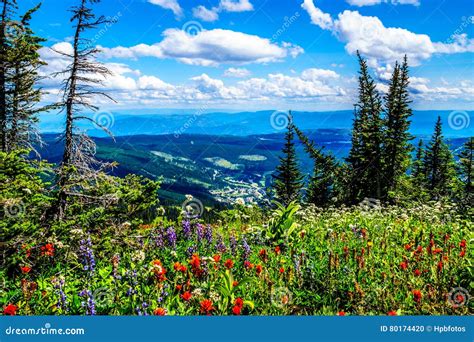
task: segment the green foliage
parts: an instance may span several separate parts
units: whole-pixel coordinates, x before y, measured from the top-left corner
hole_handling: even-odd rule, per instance
[[[280,203],[275,201],[274,203],[276,207],[271,216],[268,223],[268,226],[265,232],[268,239],[272,241],[277,244],[281,244],[286,243],[298,227],[298,224],[295,218],[295,215],[300,208],[300,206],[296,201],[291,202],[286,206]]]
[[[303,186],[303,176],[299,170],[297,160],[294,142],[294,130],[293,125],[291,122],[291,112],[289,115],[289,122],[287,127],[287,131],[285,135],[285,144],[282,151],[283,155],[280,159],[280,164],[276,167],[276,172],[273,176],[274,180],[273,186],[277,200],[286,205],[287,205],[293,201],[299,201],[301,198],[301,190]]]

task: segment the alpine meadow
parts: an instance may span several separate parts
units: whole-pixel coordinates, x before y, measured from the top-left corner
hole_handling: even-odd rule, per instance
[[[311,315],[338,316],[472,315],[473,301],[469,300],[474,284],[473,252],[474,230],[473,108],[474,98],[474,27],[472,2],[459,0],[460,5],[441,7],[427,1],[280,1],[251,0],[163,1],[40,0],[36,1],[0,0],[0,230],[1,234],[0,303],[3,315],[39,316],[44,315],[234,315]]]

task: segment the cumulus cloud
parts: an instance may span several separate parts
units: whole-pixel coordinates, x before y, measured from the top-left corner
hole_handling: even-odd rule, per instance
[[[347,10],[338,14],[337,19],[333,19],[329,14],[325,13],[315,6],[313,0],[305,0],[302,7],[309,13],[312,23],[325,30],[331,31],[340,41],[345,43],[345,50],[352,55],[358,50],[365,56],[372,67],[376,67],[399,60],[406,54],[410,61],[411,65],[418,65],[423,61],[430,58],[434,54],[448,54],[466,52],[474,52],[474,39],[470,39],[464,34],[453,36],[453,42],[448,43],[438,42],[432,42],[428,35],[415,33],[402,28],[386,27],[378,17],[361,15],[358,11],[351,11]]]
[[[177,18],[178,18],[182,17],[183,13],[183,11],[177,0],[148,0],[149,3],[160,6],[161,7],[168,10],[171,10]]]
[[[218,6],[213,7],[209,9],[201,5],[193,9],[193,16],[204,21],[212,22],[218,20],[220,12],[239,12],[254,11],[253,5],[252,5],[249,0],[221,0]]]
[[[230,67],[232,68],[228,68],[224,73],[224,76],[227,77],[243,78],[247,77],[251,75],[251,73],[248,69],[242,68],[236,68]]]
[[[383,3],[389,3],[395,5],[410,5],[419,6],[421,1],[417,0],[346,0],[347,3],[354,6],[360,7],[377,5]]]
[[[229,30],[219,29],[199,31],[196,35],[191,35],[180,29],[169,29],[164,31],[162,41],[153,45],[141,44],[128,48],[124,47],[106,48],[101,47],[104,58],[136,58],[148,56],[159,58],[173,58],[183,63],[192,65],[211,66],[228,63],[246,64],[251,63],[265,63],[278,61],[283,59],[289,55],[294,57],[303,52],[303,48],[284,42],[281,46],[273,43],[268,39],[257,36]]]

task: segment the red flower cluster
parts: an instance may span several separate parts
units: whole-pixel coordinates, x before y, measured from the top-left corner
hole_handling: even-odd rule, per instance
[[[31,267],[25,266],[21,267],[20,268],[22,272],[22,273],[26,274],[30,272],[31,271]]]
[[[261,265],[257,265],[256,268],[256,274],[259,275],[261,274],[262,270],[263,269]]]
[[[466,253],[466,240],[463,239],[460,243],[459,245],[461,249],[461,251],[459,255],[460,257],[464,257]]]
[[[187,271],[187,267],[178,262],[175,262],[173,268],[174,266],[174,270],[180,272],[185,273]]]
[[[275,248],[275,252],[278,256],[279,255],[281,251],[279,246],[276,246]]]
[[[224,264],[226,268],[231,269],[233,268],[234,264],[234,263],[231,259],[227,259]]]
[[[201,268],[201,261],[199,255],[195,254],[193,254],[190,261],[189,262],[192,268],[192,270],[194,274],[196,277],[200,277],[203,273],[203,271]]]
[[[54,250],[54,245],[50,243],[48,243],[40,248],[41,252],[41,255],[52,256],[54,256],[55,248]]]
[[[17,308],[18,307],[12,304],[8,304],[4,309],[3,313],[5,314],[3,315],[12,315],[10,316],[16,315]]]
[[[282,274],[286,271],[285,270],[282,266],[279,270],[279,273]]]
[[[214,309],[212,301],[208,299],[204,299],[206,300],[201,301],[200,306],[200,311],[203,315],[204,314],[210,315],[211,313]]]
[[[407,261],[404,261],[400,263],[400,266],[402,270],[406,270],[408,266],[408,265]]]
[[[166,309],[162,308],[158,308],[154,310],[154,315],[161,316],[165,316],[166,314]]]
[[[392,310],[393,311],[390,311],[386,314],[389,316],[397,316],[397,312]]]
[[[413,298],[415,302],[420,303],[422,298],[422,294],[420,290],[413,290],[412,292],[413,294]]]
[[[244,266],[246,269],[250,269],[254,268],[254,264],[249,262],[250,261],[245,260],[247,261],[244,261]]]
[[[232,310],[233,314],[236,315],[240,315],[244,304],[242,298],[238,297],[240,298],[236,298],[236,300],[234,302],[234,306]]]
[[[265,249],[261,249],[259,252],[259,257],[265,262],[267,262],[268,258],[268,257],[267,253]]]
[[[217,254],[216,256],[215,254],[213,258],[216,263],[217,263],[221,260],[221,256]]]
[[[344,316],[347,314],[343,311],[339,311],[337,315],[340,316]]]
[[[420,276],[421,275],[421,271],[418,269],[417,268],[414,272],[415,277],[416,276]]]
[[[184,292],[181,296],[182,299],[186,301],[189,301],[191,299],[192,295],[189,291],[185,291],[187,292]]]
[[[155,275],[158,280],[160,281],[164,281],[166,280],[166,276],[165,276],[167,271],[166,270],[163,266],[160,260],[154,260],[152,263],[152,271]]]

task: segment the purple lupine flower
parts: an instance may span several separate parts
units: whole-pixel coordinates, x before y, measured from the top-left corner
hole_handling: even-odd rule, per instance
[[[164,247],[163,230],[164,229],[158,228],[154,237],[154,239],[156,247],[160,249]]]
[[[232,255],[235,256],[236,253],[237,243],[236,239],[234,235],[231,235],[230,240],[230,246]]]
[[[205,229],[204,233],[204,237],[206,240],[208,244],[208,245],[212,245],[213,234],[212,230],[211,225],[208,224]]]
[[[166,232],[166,236],[168,243],[168,245],[174,249],[176,248],[176,244],[177,238],[176,233],[174,227],[169,227]]]
[[[190,257],[196,252],[196,248],[193,246],[191,246],[187,248],[186,253],[188,257]]]
[[[222,237],[220,234],[218,234],[216,240],[217,238],[217,242],[215,246],[216,250],[217,250],[222,253],[224,253],[227,249]]]
[[[192,236],[191,223],[188,219],[182,221],[183,234],[186,240],[190,240]]]
[[[80,305],[86,309],[86,315],[96,315],[95,304],[93,297],[93,296],[90,290],[85,289],[78,293],[80,297],[84,298],[84,302],[83,300]]]
[[[197,223],[196,226],[196,235],[198,244],[200,243],[203,238],[203,226],[199,223]]]
[[[244,261],[248,259],[251,253],[251,249],[247,242],[245,238],[242,238],[242,244],[243,252],[242,257]]]
[[[95,268],[95,260],[90,236],[88,236],[88,238],[80,241],[79,252],[79,257],[85,271],[89,271],[91,276],[94,272]]]
[[[68,312],[68,303],[66,295],[63,289],[64,288],[65,280],[61,278],[55,283],[54,288],[58,290],[59,298],[56,306],[57,306],[58,309],[62,309],[64,312]]]

